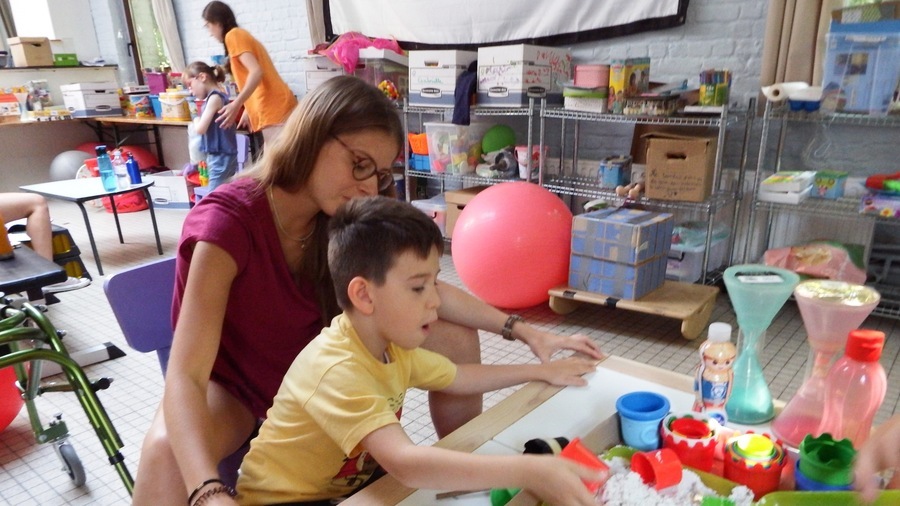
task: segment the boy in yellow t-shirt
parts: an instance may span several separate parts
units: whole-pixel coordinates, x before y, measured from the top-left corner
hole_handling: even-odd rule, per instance
[[[436,321],[440,300],[436,287],[443,239],[436,224],[412,205],[384,197],[368,197],[351,200],[333,216],[329,228],[328,261],[342,313],[298,355],[285,377],[264,422],[242,466],[237,488],[239,504],[331,504],[329,500],[351,494],[372,478],[380,466],[407,487],[441,489],[525,488],[553,504],[588,505],[597,504],[581,480],[601,481],[600,473],[565,459],[534,455],[500,456],[476,455],[428,446],[415,446],[399,424],[405,393],[411,387],[461,394],[481,393],[539,379],[555,385],[585,385],[582,375],[595,369],[589,360],[570,358],[537,365],[492,366],[477,364],[454,365],[448,358],[419,347],[429,334],[429,325]]]

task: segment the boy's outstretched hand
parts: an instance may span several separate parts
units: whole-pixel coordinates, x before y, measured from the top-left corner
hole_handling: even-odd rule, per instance
[[[900,488],[900,415],[895,415],[876,429],[857,454],[855,462],[855,488],[861,492],[863,500],[867,502],[874,501],[880,493],[876,484],[877,480],[876,473],[893,468],[895,473],[887,488]]]
[[[581,358],[570,357],[568,358],[547,362],[540,365],[541,371],[541,380],[556,386],[582,386],[588,383],[582,376],[595,370],[597,361]]]
[[[552,456],[526,456],[522,457],[535,460],[529,464],[533,469],[532,474],[534,478],[525,489],[540,498],[548,504],[563,506],[595,506],[599,504],[593,494],[589,491],[584,482],[594,482],[605,483],[608,478],[608,472],[595,470],[570,460]]]

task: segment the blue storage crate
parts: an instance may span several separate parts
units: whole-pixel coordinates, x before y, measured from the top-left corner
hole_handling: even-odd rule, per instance
[[[410,160],[409,165],[411,170],[426,171],[430,171],[430,161],[428,155],[410,154]]]

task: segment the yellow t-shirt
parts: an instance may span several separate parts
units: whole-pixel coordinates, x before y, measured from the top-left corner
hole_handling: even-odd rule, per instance
[[[422,349],[406,350],[390,344],[387,351],[391,363],[384,363],[371,355],[361,342],[347,317],[339,314],[297,357],[288,371],[260,430],[243,462],[237,486],[239,505],[251,505],[311,501],[344,496],[357,488],[371,476],[378,464],[359,445],[363,438],[377,429],[399,421],[407,388],[414,387],[430,390],[440,390],[450,385],[456,376],[456,366],[444,356]]]
[[[229,54],[231,66],[231,71],[239,90],[243,90],[249,73],[248,69],[240,62],[239,56],[245,53],[251,53],[257,60],[262,70],[262,80],[244,105],[248,113],[252,131],[258,131],[266,127],[283,123],[296,105],[297,100],[293,93],[277,72],[265,47],[247,31],[241,28],[233,28],[225,36],[224,42]]]

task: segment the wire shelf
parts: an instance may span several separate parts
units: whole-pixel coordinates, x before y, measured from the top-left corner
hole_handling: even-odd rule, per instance
[[[439,173],[408,169],[408,176],[418,178],[436,180],[441,180],[450,183],[457,183],[461,182],[475,184],[490,185],[505,182],[523,181],[522,179],[516,178],[491,178],[481,177],[474,174],[455,174]]]
[[[860,198],[849,197],[851,198],[831,199],[810,198],[799,204],[789,204],[760,201],[756,202],[757,209],[763,210],[822,217],[832,217],[865,221],[878,221],[879,223],[900,225],[900,220],[892,216],[886,217],[874,214],[864,214],[859,212]]]
[[[617,195],[613,189],[599,187],[596,179],[581,177],[570,176],[548,175],[548,179],[544,180],[543,186],[552,192],[567,195],[590,198],[602,198],[611,202],[615,205],[620,205],[627,200],[656,209],[669,209],[695,211],[700,210],[713,211],[723,207],[735,197],[729,193],[718,193],[713,195],[705,201],[699,203],[679,201],[667,201],[642,197],[638,199],[630,199]]]
[[[722,119],[721,115],[671,116],[636,116],[619,114],[578,111],[562,108],[548,108],[543,111],[544,118],[568,119],[616,123],[685,126],[716,127],[721,125]]]
[[[471,114],[479,116],[527,116],[534,113],[534,109],[527,107],[506,108],[504,107],[487,107],[475,106],[470,109]],[[442,114],[453,111],[453,107],[417,106],[407,106],[406,112],[410,114],[443,115]]]
[[[837,113],[807,112],[789,111],[784,106],[770,111],[768,118],[798,122],[812,122],[826,124],[840,124],[860,126],[885,127],[900,127],[900,115],[876,116],[861,114]]]

